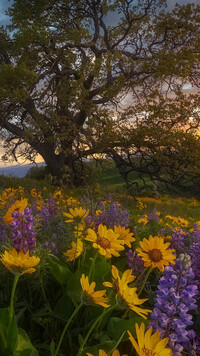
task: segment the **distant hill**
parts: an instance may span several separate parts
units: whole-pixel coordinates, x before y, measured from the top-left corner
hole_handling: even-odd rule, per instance
[[[12,176],[15,177],[25,177],[30,168],[38,166],[38,167],[45,166],[45,163],[43,162],[35,164],[33,163],[23,165],[19,165],[11,166],[0,167],[0,175]]]

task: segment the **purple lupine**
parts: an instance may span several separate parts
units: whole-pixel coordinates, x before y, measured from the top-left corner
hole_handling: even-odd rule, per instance
[[[194,280],[194,274],[191,267],[191,260],[189,255],[181,254],[177,260],[174,266],[166,266],[164,273],[159,282],[158,289],[156,294],[154,311],[151,314],[151,319],[150,324],[154,330],[159,330],[162,337],[169,337],[169,345],[173,351],[173,356],[181,356],[183,350],[192,350],[193,347],[192,342],[195,336],[195,332],[189,328],[193,325],[192,316],[189,312],[197,308],[196,299],[198,292],[198,288]]]
[[[192,264],[192,268],[196,278],[200,281],[200,242],[196,242],[198,243],[192,243],[189,248],[188,253],[190,255]]]
[[[57,215],[57,209],[54,198],[52,197],[50,197],[47,202],[47,204],[42,206],[40,211],[41,223],[45,229],[46,228],[49,226],[49,225],[51,218]]]
[[[12,215],[14,219],[10,225],[12,230],[11,237],[12,241],[12,245],[17,251],[21,251],[22,249],[25,254],[29,249],[30,251],[36,248],[35,244],[37,240],[35,237],[36,233],[33,228],[33,224],[35,220],[35,218],[33,217],[31,209],[27,208],[22,212],[20,214],[18,211],[14,211]]]
[[[172,234],[172,227],[168,226],[167,228],[162,228],[158,230],[158,234],[164,236],[168,236]]]
[[[117,221],[117,217],[119,208],[118,204],[115,202],[113,202],[107,211],[107,214],[105,216],[106,220],[106,224],[110,226],[110,227],[114,227],[114,225],[119,225]]]
[[[31,208],[33,216],[36,216],[38,213],[37,201],[37,197],[34,197],[31,205]]]
[[[46,243],[42,246],[46,249],[49,250],[55,254],[56,256],[58,253],[57,247],[55,243],[56,242],[50,241],[46,241]]]
[[[200,232],[199,225],[197,224],[195,224],[194,229],[191,234],[191,239],[193,243],[197,243],[199,242],[200,244]]]
[[[132,249],[128,249],[130,250],[125,254],[127,257],[127,264],[130,269],[132,269],[133,273],[136,277],[140,277],[139,276],[143,271],[145,267],[144,268],[144,263],[140,256],[139,257],[135,250],[134,252]]]
[[[94,227],[97,229],[100,224],[104,224],[113,229],[114,225],[120,226],[119,225],[123,227],[123,226],[127,228],[129,225],[129,215],[127,209],[124,209],[118,206],[117,202],[113,202],[112,204],[108,206],[108,207],[103,204],[103,205],[98,204],[98,208],[101,208],[102,211],[100,215],[96,215],[92,216],[93,215],[88,215],[85,219],[86,223],[88,226],[92,223],[94,223]]]
[[[155,207],[152,212],[147,215],[147,218],[148,222],[152,221],[156,221],[159,225],[160,220],[156,209]]]
[[[40,216],[41,220],[40,221],[43,227],[46,228],[49,226],[49,210],[47,206],[45,205],[44,204],[41,208],[40,212]]]
[[[107,199],[108,201],[112,201],[113,200],[112,197],[111,193],[108,193]]]
[[[3,222],[2,218],[0,216],[0,244],[5,242],[6,238],[6,228],[4,223]]]
[[[127,209],[126,208],[124,209],[119,208],[116,221],[114,225],[118,225],[123,226],[127,228],[128,228],[129,224],[129,214]]]
[[[57,215],[57,206],[56,206],[54,198],[51,196],[50,196],[47,202],[47,205],[49,210],[49,214],[50,216],[54,216]]]
[[[199,226],[200,225],[196,224],[193,231],[191,232],[190,239],[190,244],[188,252],[191,258],[193,271],[195,275],[199,282],[200,284],[200,231]]]
[[[182,230],[180,228],[179,230],[175,230],[172,232],[172,236],[171,247],[175,249],[178,254],[180,253],[184,253],[185,249],[185,244],[187,237],[188,239],[188,234]]]

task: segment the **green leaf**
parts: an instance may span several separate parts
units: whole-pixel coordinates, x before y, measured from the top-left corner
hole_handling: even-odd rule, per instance
[[[52,356],[54,355],[55,351],[55,343],[53,339],[50,345],[50,352]]]
[[[82,273],[80,270],[78,270],[70,276],[67,282],[67,293],[75,305],[80,302],[81,291],[81,287],[80,280]]]
[[[18,340],[16,349],[13,355],[16,356],[37,356],[39,355],[37,351],[31,343],[31,342],[28,336],[24,330],[22,329],[18,329]]]
[[[16,347],[17,341],[17,335],[18,335],[16,319],[15,315],[14,314],[10,323],[10,308],[3,308],[1,309],[0,310],[0,331],[1,329],[0,337],[0,341],[2,349],[0,350],[6,350],[5,351],[5,355],[7,355],[12,354]],[[2,351],[2,355],[3,355],[3,351]]]
[[[50,271],[57,281],[62,285],[67,284],[68,280],[72,274],[72,273],[67,265],[66,263],[66,265],[59,261],[54,261],[50,259],[49,260],[48,262]]]
[[[62,317],[66,319],[70,317],[74,309],[72,302],[69,296],[65,292],[63,296],[59,299],[56,305],[54,310],[54,314],[55,314]]]
[[[7,341],[3,332],[2,328],[0,326],[0,349],[3,353],[7,348]]]
[[[106,281],[105,280],[105,276],[109,273],[111,269],[111,265],[108,262],[105,257],[99,255],[96,261],[95,262],[93,270],[93,275],[92,273],[93,278],[92,278],[96,283],[98,287],[98,284],[101,288],[102,290],[102,282]]]
[[[82,345],[84,339],[83,338],[81,334],[79,334],[78,337],[79,345]]]
[[[128,319],[129,320],[116,317],[111,317],[107,325],[107,330],[109,337],[110,335],[112,339],[117,340],[118,340],[124,331],[129,330],[133,335],[134,337],[135,333],[135,323],[142,324],[140,323],[145,321],[144,320],[142,317],[136,316],[136,317]],[[123,341],[128,340],[128,335],[126,332],[123,338]]]

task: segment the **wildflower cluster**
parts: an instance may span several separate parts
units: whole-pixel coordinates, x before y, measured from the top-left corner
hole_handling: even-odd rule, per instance
[[[0,209],[3,209],[9,206],[10,202],[12,204],[17,198],[21,198],[22,197],[24,192],[24,188],[20,186],[19,185],[18,189],[8,188],[2,191],[2,193],[0,195]]]
[[[79,356],[84,354],[92,356],[95,349],[95,355],[104,356],[110,355],[115,356],[129,356],[131,346],[139,356],[178,356],[185,352],[196,356],[198,350],[198,326],[194,318],[197,307],[198,289],[200,282],[200,224],[192,225],[190,219],[164,214],[156,209],[157,204],[162,205],[162,201],[151,198],[138,200],[136,210],[129,212],[121,203],[112,199],[111,195],[105,200],[98,202],[90,201],[85,198],[80,201],[72,196],[68,196],[59,188],[49,196],[45,189],[42,193],[32,188],[30,201],[18,193],[18,200],[15,192],[6,193],[9,198],[6,204],[2,204],[0,218],[1,225],[0,236],[2,247],[0,262],[15,275],[9,310],[10,323],[13,323],[14,307],[13,300],[18,279],[21,275],[34,273],[41,259],[40,267],[35,275],[35,279],[39,278],[40,293],[35,293],[37,301],[31,296],[30,304],[40,308],[38,313],[41,325],[45,325],[47,321],[51,323],[56,338],[50,347],[52,356],[57,356],[69,347],[69,354]],[[4,354],[15,354],[17,349],[10,353],[8,339],[10,334],[6,331],[7,325],[2,335],[5,340]],[[83,330],[76,345],[72,341],[77,339],[77,330]],[[48,279],[43,281],[46,271],[48,267]],[[76,317],[78,321],[74,329],[71,322],[75,323]],[[3,243],[11,248],[5,250]],[[104,346],[104,337],[109,349]],[[31,290],[23,292],[31,295]],[[94,344],[98,341],[98,350]],[[69,324],[71,329],[67,335]],[[45,338],[45,348],[48,342]],[[45,333],[49,334],[46,326]],[[125,338],[126,342],[119,343]],[[63,287],[59,290],[59,284]]]

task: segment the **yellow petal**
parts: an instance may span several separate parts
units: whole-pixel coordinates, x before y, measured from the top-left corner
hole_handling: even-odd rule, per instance
[[[129,331],[127,331],[129,335],[129,339],[131,342],[133,346],[138,354],[140,353],[140,349],[138,345],[132,335]]]

